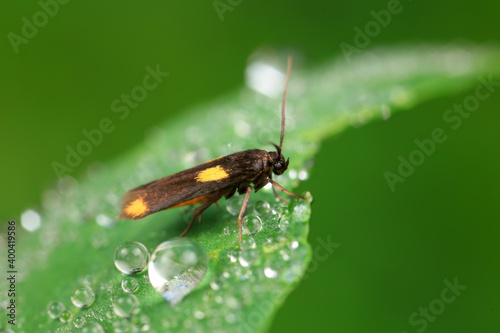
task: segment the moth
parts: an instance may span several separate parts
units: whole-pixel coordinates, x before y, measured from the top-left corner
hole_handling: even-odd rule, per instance
[[[285,130],[285,106],[288,83],[291,74],[292,58],[288,56],[288,64],[281,110],[281,133],[279,145],[273,144],[275,151],[268,151],[257,149],[251,149],[220,157],[194,167],[140,186],[129,191],[124,195],[119,216],[122,219],[136,220],[157,212],[167,209],[191,205],[200,204],[193,212],[193,217],[184,231],[180,236],[185,236],[198,216],[201,222],[201,214],[209,207],[223,197],[230,198],[237,192],[241,195],[245,195],[238,217],[239,241],[242,241],[242,223],[249,201],[252,190],[256,192],[269,183],[272,184],[274,194],[280,200],[286,200],[277,193],[276,189],[294,197],[302,199],[306,198],[287,190],[272,179],[273,174],[281,176],[287,169],[290,161],[282,155],[282,149]]]

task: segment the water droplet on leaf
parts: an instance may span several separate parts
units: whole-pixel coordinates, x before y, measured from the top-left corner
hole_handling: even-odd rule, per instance
[[[90,322],[80,331],[83,333],[103,333],[105,332],[101,325],[99,323],[95,322]]]
[[[70,311],[66,310],[65,310],[60,314],[59,318],[61,322],[66,323],[70,321],[72,317],[72,313]]]
[[[53,319],[56,319],[60,317],[61,313],[65,310],[65,306],[61,302],[53,301],[48,304],[47,311],[48,315]]]
[[[131,276],[126,276],[122,281],[121,285],[123,290],[128,293],[132,293],[136,291],[139,285],[138,281],[133,277]]]
[[[136,296],[132,294],[124,294],[121,295],[113,301],[113,310],[117,316],[124,318],[130,317],[136,313],[139,308],[139,302]]]
[[[269,214],[271,212],[271,208],[270,204],[266,201],[264,201],[260,200],[262,201],[257,201],[254,206],[254,209],[255,213],[261,216],[265,216]]]
[[[74,319],[73,323],[76,328],[82,328],[86,323],[86,319],[83,317],[79,316]]]
[[[147,266],[149,259],[149,253],[147,249],[143,244],[136,241],[129,241],[123,243],[116,248],[114,256],[114,261],[115,265],[122,273],[129,274],[135,274],[143,271]]]
[[[251,214],[244,217],[243,230],[247,235],[254,234],[258,232],[262,229],[262,223],[261,219],[257,215]]]
[[[173,305],[177,304],[199,284],[203,278],[207,270],[208,264],[208,257],[203,247],[193,240],[182,238],[164,242],[157,247],[153,253],[149,264],[148,273],[150,281],[154,288],[163,295],[163,297]]]
[[[71,300],[74,305],[80,308],[82,308],[90,306],[93,302],[95,298],[95,295],[93,291],[90,287],[86,286],[82,286],[75,289],[71,297]]]

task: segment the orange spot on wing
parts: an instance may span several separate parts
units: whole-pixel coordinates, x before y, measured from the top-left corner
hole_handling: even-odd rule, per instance
[[[148,210],[148,206],[147,205],[144,201],[142,197],[137,199],[136,199],[128,204],[124,209],[124,213],[125,212],[127,217],[132,218],[136,218],[142,215]]]
[[[227,178],[229,175],[226,171],[225,169],[220,166],[216,166],[216,167],[209,168],[204,170],[200,172],[199,173],[195,178],[198,182],[202,182],[215,181]]]
[[[183,206],[191,205],[204,201],[208,199],[208,196],[206,195],[204,195],[199,197],[183,202],[178,204],[171,207],[170,208],[182,207]]]

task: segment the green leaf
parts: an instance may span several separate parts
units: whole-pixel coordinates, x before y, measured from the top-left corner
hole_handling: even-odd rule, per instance
[[[112,301],[122,294],[121,281],[125,276],[114,267],[113,258],[115,248],[124,241],[134,240],[143,243],[151,253],[163,241],[176,237],[184,230],[193,210],[175,209],[158,213],[139,221],[114,221],[121,196],[128,189],[166,175],[171,174],[218,156],[245,149],[268,147],[267,141],[279,141],[280,121],[280,96],[266,97],[246,87],[219,100],[186,112],[177,120],[154,127],[148,132],[145,140],[123,157],[106,165],[96,164],[89,168],[88,176],[77,180],[69,176],[63,177],[55,188],[43,194],[42,226],[34,232],[21,232],[17,222],[16,293],[17,329],[27,332],[76,330],[72,321],[77,317],[84,317],[87,323],[96,321],[108,332],[119,326],[154,332],[172,331],[255,332],[265,331],[280,305],[305,275],[312,251],[307,241],[310,216],[310,201],[291,200],[289,206],[275,201],[272,191],[264,189],[253,195],[247,214],[259,215],[263,223],[262,230],[252,235],[244,235],[243,252],[238,248],[237,218],[233,214],[242,197],[221,202],[218,213],[214,207],[205,211],[201,224],[195,223],[188,235],[204,247],[209,257],[208,272],[200,285],[179,304],[172,307],[149,284],[146,272],[138,275],[139,288],[135,293],[140,303],[140,312],[128,319],[113,316]],[[293,69],[287,100],[287,128],[283,153],[291,158],[288,173],[275,179],[290,191],[311,172],[312,160],[322,139],[352,126],[359,126],[378,118],[387,119],[395,112],[408,109],[427,100],[475,87],[480,76],[486,79],[499,72],[498,60],[500,51],[492,48],[418,46],[374,50],[362,54],[348,63],[342,58],[311,70]],[[90,307],[81,309],[72,305],[71,296],[74,289],[83,285],[91,287],[97,296]],[[49,317],[46,306],[53,301],[62,302],[73,317],[67,324]],[[255,78],[262,74],[265,67],[253,66],[248,75]],[[1,279],[2,290],[8,290],[7,279]],[[270,204],[269,212],[262,211],[263,201]],[[284,58],[279,60],[281,68],[286,65]],[[255,249],[249,248],[253,240],[256,244]]]

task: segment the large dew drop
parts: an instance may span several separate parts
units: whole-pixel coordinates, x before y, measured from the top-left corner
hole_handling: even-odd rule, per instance
[[[200,283],[206,273],[208,265],[208,257],[203,247],[196,242],[188,239],[183,238],[164,242],[157,247],[153,253],[148,268],[149,279],[152,285],[172,305],[176,305]]]

